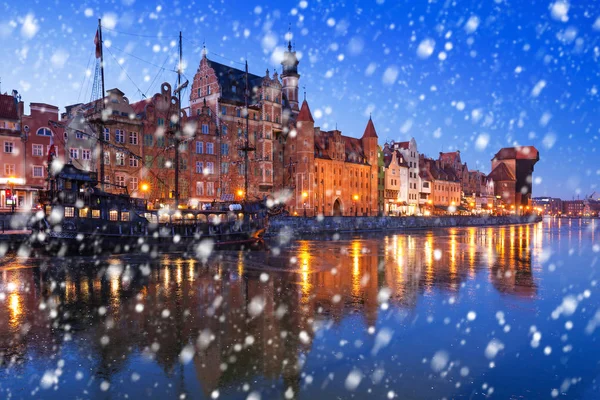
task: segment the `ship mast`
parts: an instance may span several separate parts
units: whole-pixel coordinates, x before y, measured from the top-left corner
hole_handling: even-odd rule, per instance
[[[100,63],[101,81],[102,95],[101,93],[102,110],[104,111],[105,107],[105,103],[104,99],[105,93],[104,64],[103,57],[103,47],[102,32],[101,17],[98,20],[99,45],[100,51]],[[105,173],[104,146],[103,141],[99,141],[100,145],[100,174],[101,190],[105,192]],[[102,118],[100,116],[98,126],[98,140],[104,132],[102,121]]]
[[[179,203],[179,137],[181,129],[181,114],[182,116],[181,107],[181,79],[182,57],[182,34],[180,30],[179,37],[179,60],[177,72],[178,74],[178,85],[177,89],[178,103],[178,112],[176,130],[174,137],[175,151],[175,178],[174,187],[175,209],[178,209]]]

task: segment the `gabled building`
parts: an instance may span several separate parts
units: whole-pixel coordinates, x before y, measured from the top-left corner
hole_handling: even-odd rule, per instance
[[[12,95],[4,94],[0,94],[0,198],[0,208],[8,211],[25,203],[25,199],[28,191],[26,186],[25,175],[26,168],[23,156],[24,144],[22,139],[21,118],[23,114],[23,104],[15,90]]]
[[[408,208],[407,212],[410,216],[420,212],[419,205],[420,190],[419,185],[419,154],[416,141],[413,137],[410,141],[400,142],[390,142],[390,148],[394,150],[399,150],[408,164],[409,165],[408,194]]]
[[[400,151],[391,149],[388,143],[383,148],[385,167],[385,190],[384,195],[385,207],[384,211],[386,215],[405,215],[408,209],[409,183],[409,165]]]

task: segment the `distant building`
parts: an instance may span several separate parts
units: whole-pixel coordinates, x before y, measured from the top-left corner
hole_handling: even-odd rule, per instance
[[[502,202],[512,207],[516,210],[520,207],[525,207],[530,205],[532,189],[532,174],[534,169],[534,165],[539,161],[539,152],[534,146],[523,146],[522,147],[504,148],[497,153],[492,160],[492,172],[488,175],[494,182],[495,195],[500,197]]]
[[[548,215],[557,215],[563,212],[563,207],[561,198],[542,197],[536,197],[532,199],[532,206],[534,210],[541,209],[541,213]]]
[[[585,204],[584,200],[562,200],[562,214],[566,216],[584,216]]]
[[[406,214],[408,210],[408,198],[409,192],[408,188],[409,180],[409,165],[400,151],[391,149],[387,143],[383,150],[384,155],[385,175],[384,208],[385,215],[397,215]]]
[[[25,164],[22,156],[24,145],[22,138],[21,123],[21,117],[23,114],[23,102],[21,102],[16,91],[13,91],[13,95],[0,94],[0,204],[0,208],[6,210],[11,210],[14,206],[18,207],[23,203],[29,191],[25,184]]]
[[[427,176],[426,180],[431,180],[431,195],[432,205],[440,211],[446,210],[451,206],[458,208],[461,203],[461,186],[460,181],[454,169],[449,166],[443,166],[439,160],[435,160],[421,156],[420,161],[421,168],[426,171],[425,176]]]

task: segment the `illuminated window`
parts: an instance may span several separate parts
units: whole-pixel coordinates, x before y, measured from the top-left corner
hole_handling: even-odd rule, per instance
[[[121,221],[129,221],[129,212],[121,212]]]
[[[92,211],[92,218],[96,218],[96,219],[100,218],[100,210],[94,209]]]
[[[83,209],[79,209],[79,217],[82,218],[87,218],[88,216],[88,208],[81,208]]]
[[[118,211],[114,210],[111,210],[109,213],[109,220],[112,221],[117,221],[118,219]]]
[[[74,211],[74,207],[65,207],[65,217],[74,217],[75,213]]]

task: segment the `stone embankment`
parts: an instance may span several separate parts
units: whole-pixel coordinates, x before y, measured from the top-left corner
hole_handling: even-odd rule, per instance
[[[431,217],[326,217],[319,218],[301,217],[276,217],[270,219],[267,237],[273,237],[281,234],[289,237],[303,237],[312,235],[342,233],[391,232],[397,232],[452,227],[464,227],[493,226],[534,223],[543,220],[540,216],[533,215],[531,216],[453,216]]]

